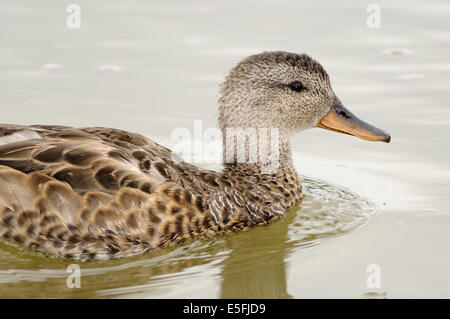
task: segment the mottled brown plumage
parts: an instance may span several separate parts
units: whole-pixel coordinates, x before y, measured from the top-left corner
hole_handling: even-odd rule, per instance
[[[273,173],[262,173],[261,163],[225,163],[223,170],[217,172],[199,168],[179,160],[170,150],[141,135],[109,128],[78,128],[37,125],[30,126],[0,125],[0,237],[54,255],[82,260],[115,258],[137,254],[194,237],[216,235],[225,231],[238,230],[270,221],[284,214],[287,209],[301,200],[302,194],[301,183],[292,163],[288,137],[297,131],[314,126],[329,110],[336,98],[331,88],[328,76],[322,67],[308,56],[281,52],[270,52],[249,57],[233,68],[222,87],[219,103],[219,127],[224,131],[229,127],[279,128],[280,164]],[[295,80],[300,80],[309,90],[300,95],[286,86]]]
[[[261,176],[250,166],[244,169],[233,165],[219,173],[198,168],[183,162],[177,164],[172,160],[171,151],[142,136],[118,130],[102,128],[86,128],[78,129],[50,126],[12,126],[2,125],[3,135],[27,131],[36,133],[42,138],[25,140],[0,146],[0,236],[43,251],[69,258],[85,259],[118,257],[139,253],[174,242],[179,242],[196,235],[210,235],[224,230],[239,229],[260,223],[283,214],[284,210],[300,199],[301,190],[298,178],[290,168],[282,169],[278,175]]]

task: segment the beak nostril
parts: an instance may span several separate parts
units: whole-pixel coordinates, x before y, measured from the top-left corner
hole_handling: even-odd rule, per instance
[[[343,110],[338,110],[337,113],[341,116],[345,118],[350,118],[350,116]]]

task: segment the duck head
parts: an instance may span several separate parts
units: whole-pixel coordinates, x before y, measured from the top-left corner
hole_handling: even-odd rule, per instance
[[[278,51],[276,52],[266,52],[248,57],[243,60],[231,70],[221,87],[221,94],[219,100],[219,126],[223,133],[226,128],[278,128],[283,136],[289,136],[299,131],[315,127],[355,136],[370,141],[390,142],[390,137],[388,133],[361,120],[348,110],[344,106],[331,87],[329,76],[323,67],[316,61],[307,55]]]

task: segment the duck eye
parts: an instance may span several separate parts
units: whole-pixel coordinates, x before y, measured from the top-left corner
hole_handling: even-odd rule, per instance
[[[304,87],[301,82],[297,81],[295,81],[291,83],[290,82],[289,87],[294,91],[299,92],[305,89],[304,88]]]

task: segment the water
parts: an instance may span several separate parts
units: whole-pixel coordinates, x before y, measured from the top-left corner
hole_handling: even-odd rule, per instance
[[[266,50],[284,50],[309,53],[323,64],[330,74],[334,89],[347,108],[363,119],[390,132],[392,136],[391,144],[373,143],[317,129],[298,134],[292,140],[297,170],[305,176],[306,197],[300,206],[291,210],[284,218],[268,226],[210,241],[195,241],[182,246],[115,261],[81,263],[82,278],[80,290],[66,287],[68,261],[44,257],[11,244],[0,244],[0,297],[269,297],[294,298],[317,297],[388,298],[411,297],[450,297],[449,214],[449,124],[450,26],[448,19],[450,8],[448,1],[378,1],[381,8],[381,29],[368,29],[366,23],[368,2],[355,1],[325,2],[277,1],[241,1],[234,3],[191,1],[151,2],[129,1],[77,1],[82,10],[82,28],[70,31],[65,24],[67,3],[10,1],[0,3],[0,90],[1,122],[9,123],[115,127],[141,133],[169,146],[172,129],[180,127],[193,128],[193,120],[202,119],[205,128],[215,126],[218,85],[228,70],[244,56]],[[381,270],[381,288],[368,288],[366,271],[369,264],[378,264]]]

